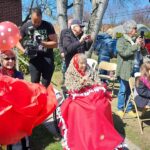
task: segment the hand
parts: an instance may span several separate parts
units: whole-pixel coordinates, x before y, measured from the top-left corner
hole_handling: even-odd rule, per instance
[[[82,84],[87,81],[88,81],[89,77],[87,74],[86,76],[84,76],[81,80],[81,84]]]
[[[80,43],[82,43],[87,40],[91,39],[91,36],[86,34],[84,34],[80,39]]]
[[[28,50],[26,49],[25,48],[24,55],[28,56]]]
[[[135,43],[140,46],[142,45],[142,43],[143,39],[139,37],[137,38]]]
[[[61,57],[64,58],[65,57],[64,53],[61,53]]]
[[[145,41],[144,38],[141,44],[141,48],[145,48]]]

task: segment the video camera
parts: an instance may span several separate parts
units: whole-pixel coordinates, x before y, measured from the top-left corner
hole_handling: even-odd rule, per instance
[[[40,35],[38,31],[37,32],[33,26],[32,26],[28,28],[28,33],[29,37],[24,44],[26,49],[26,55],[31,56],[36,56],[37,54],[38,49],[39,51],[39,46],[42,40],[42,36]]]

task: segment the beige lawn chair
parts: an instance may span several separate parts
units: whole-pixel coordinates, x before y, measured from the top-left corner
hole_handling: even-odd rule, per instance
[[[112,88],[112,95],[114,95],[114,85],[117,78],[116,79],[116,74],[117,64],[108,62],[101,61],[103,62],[100,62],[99,67],[99,73],[100,71],[100,70],[104,70],[110,72],[114,72],[114,74],[112,76],[108,75],[99,74],[100,79],[105,79],[111,81],[112,81],[111,90]]]
[[[127,102],[124,112],[124,114],[122,120],[124,118],[127,107],[130,101],[131,103],[132,101],[133,106],[134,105],[137,117],[137,118],[139,125],[141,134],[143,134],[143,122],[146,121],[150,121],[150,118],[145,119],[141,119],[141,118],[143,115],[145,111],[148,111],[144,109],[143,108],[141,115],[139,116],[138,110],[136,104],[134,100],[134,92],[135,82],[135,78],[133,77],[132,76],[129,80],[129,84],[131,92],[129,100]]]

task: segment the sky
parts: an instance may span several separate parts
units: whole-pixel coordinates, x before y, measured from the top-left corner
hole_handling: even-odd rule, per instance
[[[131,19],[132,15],[132,11],[135,10],[138,15],[138,10],[140,10],[144,12],[146,10],[142,9],[147,6],[150,6],[150,4],[149,0],[121,0],[124,1],[124,5],[119,4],[118,1],[120,0],[109,0],[109,4],[107,8],[107,10],[105,14],[103,19],[103,23],[108,23],[108,24],[114,21],[117,23],[119,23],[128,19]],[[55,22],[57,17],[57,12],[55,8],[53,12],[55,17],[54,18],[43,15],[43,19],[51,22]],[[84,11],[89,12],[92,10],[90,0],[84,0],[85,4],[84,7]],[[24,8],[30,6],[31,0],[22,0],[23,9]],[[67,12],[70,14],[74,13],[73,12],[73,9],[71,9]],[[23,14],[23,19],[25,18],[25,14],[23,11],[22,16]]]

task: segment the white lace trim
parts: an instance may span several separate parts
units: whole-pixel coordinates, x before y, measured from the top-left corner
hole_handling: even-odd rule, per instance
[[[60,107],[58,107],[56,111],[57,116],[60,121],[61,125],[62,123],[61,129],[63,133],[63,138],[61,142],[63,148],[65,148],[65,150],[71,150],[68,145],[67,138],[68,140],[67,135],[68,129],[67,128],[63,117],[62,116]]]

